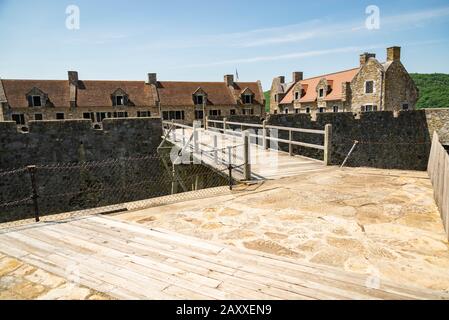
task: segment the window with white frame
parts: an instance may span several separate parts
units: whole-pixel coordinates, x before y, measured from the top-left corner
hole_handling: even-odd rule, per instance
[[[319,96],[320,98],[324,97],[324,89],[322,88],[320,89],[319,90]]]
[[[361,110],[363,112],[368,112],[377,111],[377,106],[372,104],[367,104],[363,106],[362,105]]]
[[[311,108],[310,107],[306,107],[305,109],[306,113],[310,113],[311,112]]]
[[[299,100],[300,98],[300,94],[297,90],[297,92],[295,92],[295,100]]]
[[[374,81],[370,80],[365,82],[365,94],[370,94],[374,93]]]
[[[114,118],[128,118],[128,112],[114,112],[112,116]]]
[[[115,97],[116,101],[116,106],[124,106],[125,104],[125,97],[121,95],[118,95]]]
[[[335,105],[333,107],[333,111],[334,113],[338,113],[339,111],[339,106]]]
[[[284,111],[285,114],[288,114],[289,113],[289,109],[287,108],[285,108]]]
[[[300,108],[295,108],[295,113],[298,114],[300,113]]]
[[[320,107],[319,109],[319,113],[325,113],[326,112],[326,108],[324,107]]]

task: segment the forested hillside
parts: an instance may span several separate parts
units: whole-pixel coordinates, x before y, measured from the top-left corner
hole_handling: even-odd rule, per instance
[[[440,74],[436,73],[434,74],[411,74],[412,77],[419,89],[420,93],[420,97],[418,103],[418,108],[442,108],[446,107],[449,108],[449,74]]]

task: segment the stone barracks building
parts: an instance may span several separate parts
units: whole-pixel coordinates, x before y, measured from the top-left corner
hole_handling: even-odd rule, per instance
[[[384,64],[377,60],[375,54],[365,53],[360,56],[360,66],[352,69],[307,79],[303,79],[303,72],[294,72],[292,81],[285,84],[285,76],[274,78],[271,89],[270,106],[270,113],[306,113],[329,112],[356,112],[413,110],[418,99],[418,90],[410,76],[401,62],[401,47],[392,47],[387,49],[387,60]]]
[[[166,120],[174,120],[178,122],[191,124],[195,120],[201,120],[206,116],[224,115],[265,115],[264,97],[260,81],[254,82],[235,82],[233,75],[226,75],[223,82],[184,82],[158,81],[155,73],[148,74],[147,81],[95,81],[79,79],[77,71],[68,71],[68,80],[0,80],[0,121],[15,121],[18,126],[26,128],[28,121],[76,119],[90,119],[96,128],[101,128],[101,121],[106,118],[149,117],[162,117]]]

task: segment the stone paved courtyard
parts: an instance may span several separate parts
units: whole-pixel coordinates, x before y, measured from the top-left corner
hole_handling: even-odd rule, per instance
[[[340,268],[346,271],[367,275],[367,280],[391,282],[410,287],[426,288],[449,293],[449,248],[438,211],[433,200],[433,191],[426,172],[367,169],[341,169],[331,168],[323,172],[305,173],[301,175],[239,188],[233,192],[223,189],[219,195],[211,193],[209,197],[184,201],[115,215],[114,219],[136,222],[151,228],[163,229],[219,243],[287,257],[310,263]],[[108,295],[84,286],[71,284],[69,276],[57,276],[27,263],[0,253],[0,299],[111,299]],[[60,218],[78,219],[64,214]]]
[[[332,169],[327,172],[311,173],[275,181],[210,198],[191,201],[122,214],[116,217],[150,226],[172,230],[180,233],[236,246],[301,259],[320,264],[334,266],[349,271],[370,275],[398,283],[444,291],[449,291],[449,248],[438,211],[433,200],[433,191],[426,172],[366,169]]]
[[[75,285],[66,279],[56,276],[41,269],[22,262],[16,259],[4,255],[0,253],[0,300],[28,300],[32,299],[43,300],[109,300],[110,298],[104,294],[82,286]]]

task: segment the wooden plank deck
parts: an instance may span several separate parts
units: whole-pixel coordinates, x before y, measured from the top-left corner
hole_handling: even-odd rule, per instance
[[[150,229],[140,225],[104,216],[90,216],[56,223],[37,224],[10,229],[0,234],[0,252],[16,258],[59,276],[68,278],[68,269],[78,275],[80,284],[121,299],[185,299],[189,300],[204,299],[347,299],[428,299],[449,298],[442,293],[403,287],[381,281],[379,289],[371,289],[366,286],[367,276],[349,273],[340,270],[249,250],[217,244],[163,230]]]
[[[322,161],[301,156],[290,156],[288,153],[275,150],[265,150],[262,146],[252,143],[250,149],[252,172],[252,180],[272,180],[312,171],[320,171],[328,169]],[[226,147],[234,146],[232,153],[232,164],[238,166],[243,164],[243,139],[239,137],[228,135],[215,131],[198,129],[199,148],[202,153],[201,159],[204,164],[221,171],[227,167],[229,154]],[[178,128],[169,135],[167,140],[181,149],[192,134],[194,129],[183,128],[184,130]],[[211,149],[214,147],[214,136],[217,136],[217,147],[221,150],[218,155],[218,164]],[[234,172],[234,179],[243,180],[243,173],[242,168],[237,168]],[[194,147],[192,142],[189,147],[192,151]],[[225,160],[225,166],[220,159]]]

